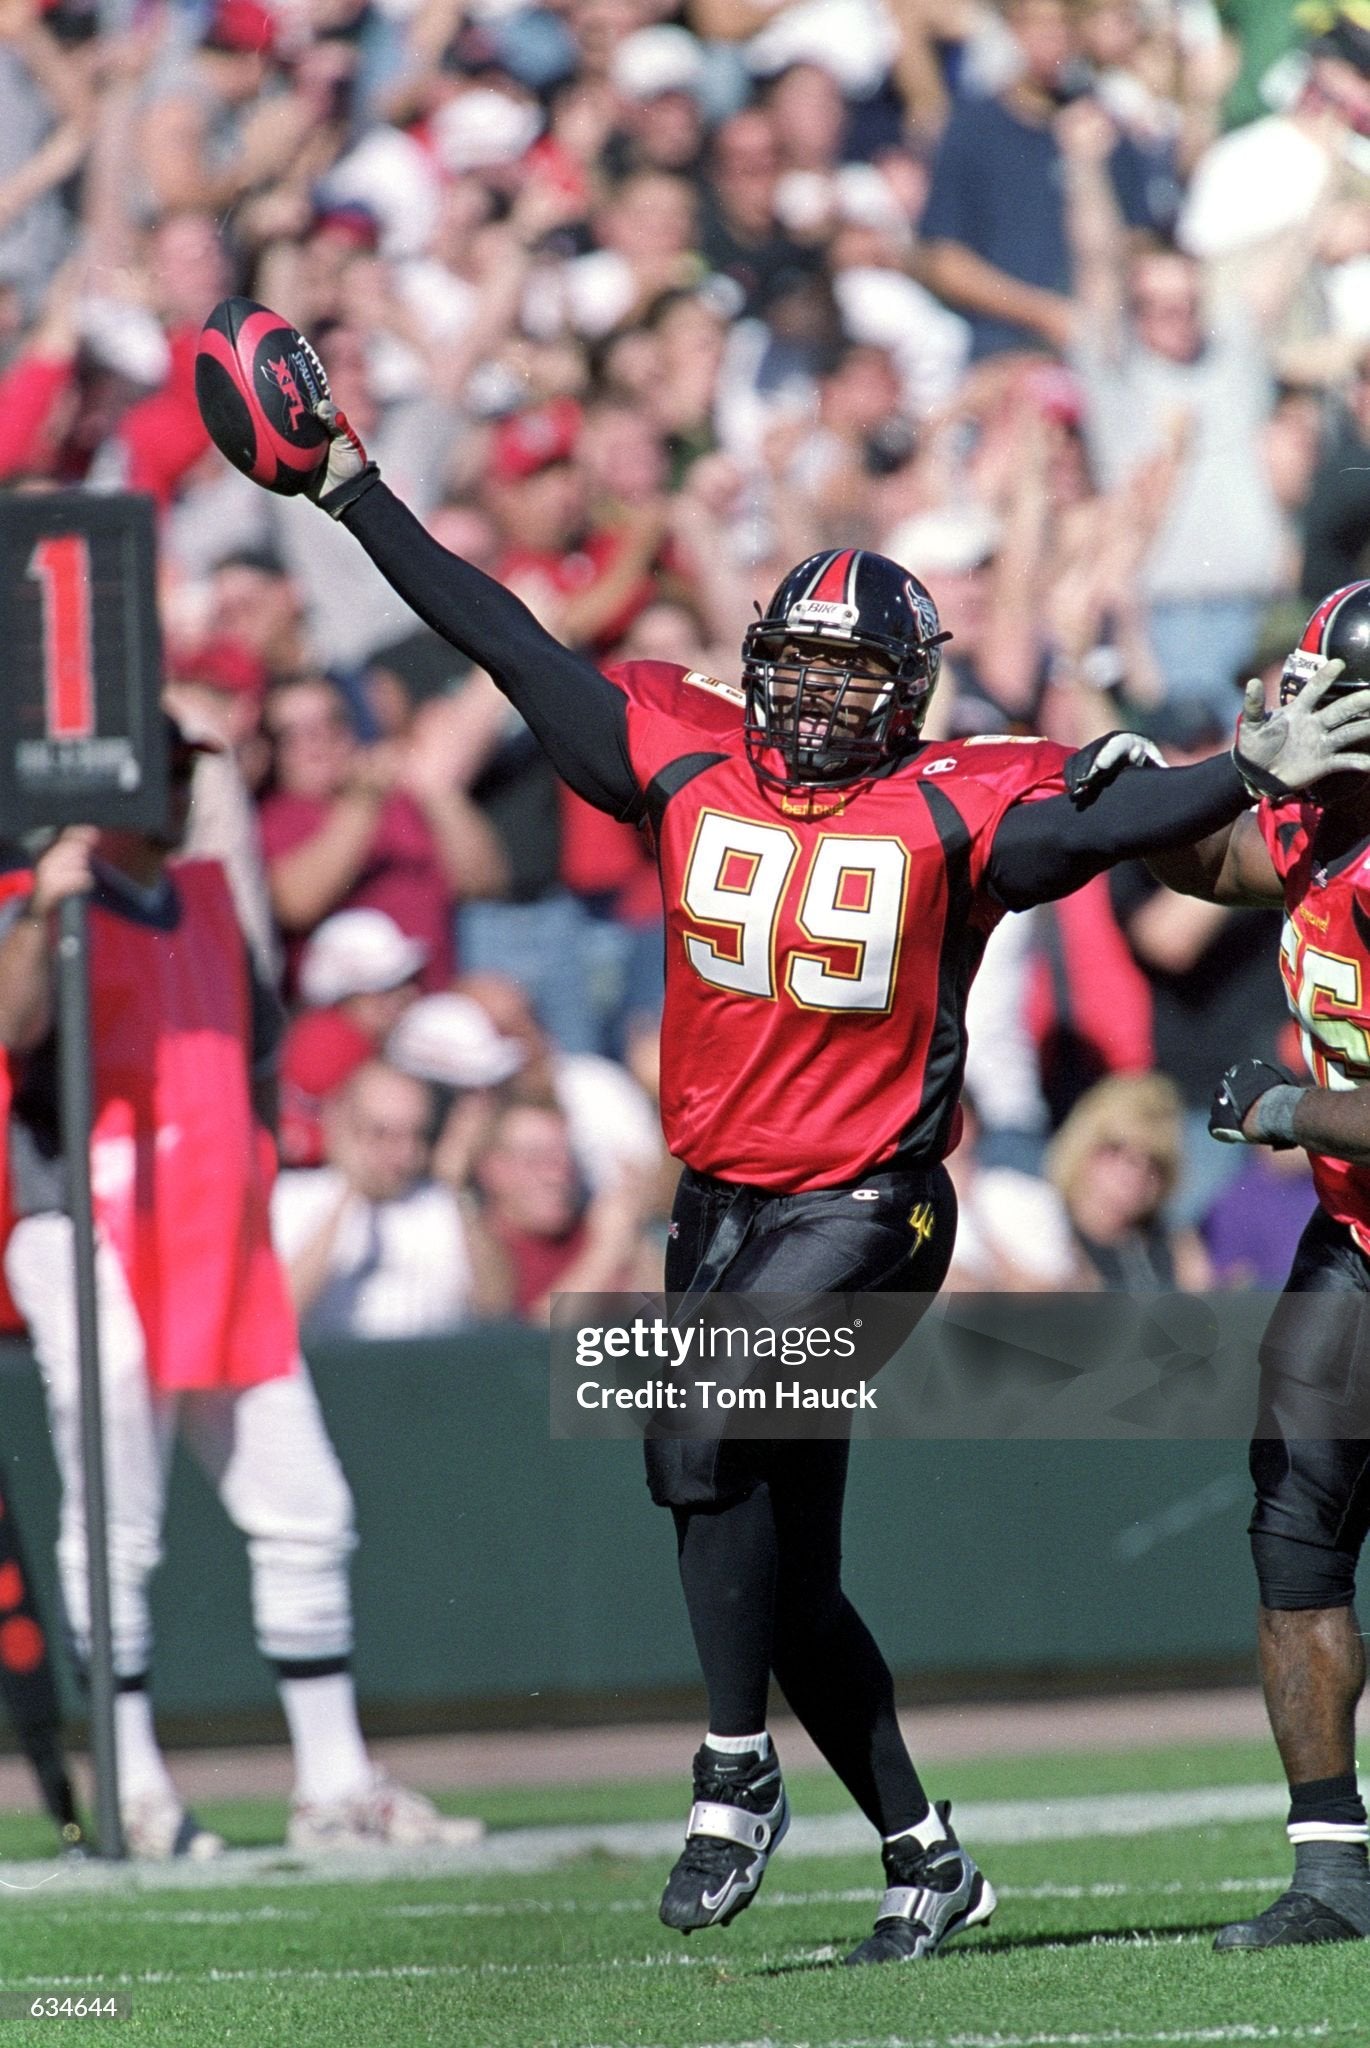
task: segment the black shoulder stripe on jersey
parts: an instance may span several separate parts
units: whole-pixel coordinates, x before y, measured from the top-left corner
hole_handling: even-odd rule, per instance
[[[654,837],[658,836],[667,803],[694,779],[712,766],[726,761],[730,756],[721,752],[698,752],[677,757],[666,764],[649,782],[644,793],[645,812]]]
[[[1370,953],[1370,918],[1362,908],[1358,899],[1353,894],[1352,901],[1352,919],[1362,946]]]
[[[946,880],[946,904],[939,953],[935,1017],[929,1042],[918,1107],[902,1133],[897,1157],[916,1159],[941,1156],[947,1144],[958,1099],[966,1052],[964,1014],[970,984],[984,948],[985,938],[972,927],[971,837],[968,825],[945,791],[925,779],[912,784],[927,806],[942,849]]]

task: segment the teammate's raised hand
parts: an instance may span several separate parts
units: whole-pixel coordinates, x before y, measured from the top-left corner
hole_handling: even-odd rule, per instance
[[[1330,774],[1370,771],[1370,750],[1360,751],[1370,745],[1370,687],[1330,694],[1344,668],[1342,660],[1326,662],[1290,700],[1267,712],[1259,679],[1248,681],[1233,759],[1251,794],[1278,800],[1315,784]]]

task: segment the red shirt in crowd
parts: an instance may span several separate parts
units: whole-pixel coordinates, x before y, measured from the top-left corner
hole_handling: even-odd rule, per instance
[[[367,859],[350,892],[333,909],[374,907],[388,914],[406,935],[421,940],[429,950],[420,978],[425,993],[447,987],[453,975],[452,894],[441,868],[431,831],[417,803],[404,792],[394,792],[382,804]],[[332,800],[278,792],[264,798],[260,812],[262,847],[268,864],[306,843],[323,828]],[[287,940],[287,980],[293,989],[306,934],[295,934]]]

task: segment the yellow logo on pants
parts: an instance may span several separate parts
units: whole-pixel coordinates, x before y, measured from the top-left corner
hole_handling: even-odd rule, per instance
[[[908,1225],[921,1246],[929,1241],[934,1231],[934,1214],[933,1205],[929,1202],[918,1203],[908,1214]]]

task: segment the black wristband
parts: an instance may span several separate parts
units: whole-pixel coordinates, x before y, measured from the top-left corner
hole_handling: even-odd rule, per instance
[[[1235,745],[1232,750],[1232,758],[1237,771],[1249,793],[1258,799],[1265,798],[1278,803],[1286,801],[1297,793],[1273,773],[1249,762]]]
[[[339,519],[346,510],[369,490],[380,478],[379,468],[374,461],[369,460],[358,474],[320,496],[317,502],[333,519]]]

